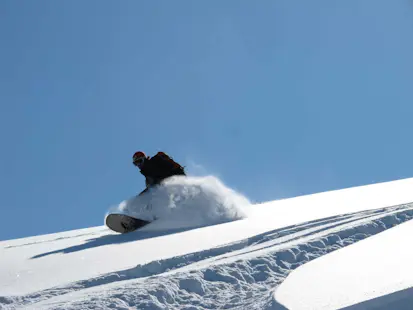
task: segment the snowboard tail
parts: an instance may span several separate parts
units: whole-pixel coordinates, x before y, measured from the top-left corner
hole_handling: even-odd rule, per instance
[[[106,226],[110,229],[114,231],[122,234],[131,232],[141,228],[151,223],[151,222],[140,219],[135,218],[127,215],[121,214],[110,214],[106,217],[105,222]]]

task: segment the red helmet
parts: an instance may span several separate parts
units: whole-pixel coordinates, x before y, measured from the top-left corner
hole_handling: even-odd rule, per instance
[[[140,151],[136,152],[135,152],[133,156],[133,164],[136,166],[140,166],[144,162],[147,157],[144,152]]]

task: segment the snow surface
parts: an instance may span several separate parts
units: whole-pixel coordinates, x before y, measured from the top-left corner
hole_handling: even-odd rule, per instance
[[[250,204],[246,198],[229,189],[214,177],[203,178],[174,179],[152,196],[153,207],[143,210],[143,200],[128,199],[114,209],[126,212],[140,212],[160,219],[140,230],[126,235],[119,235],[102,226],[0,242],[0,309],[7,309],[269,309],[338,309],[349,306],[353,309],[372,309],[376,306],[388,305],[400,309],[412,303],[411,292],[413,277],[408,267],[412,253],[408,247],[412,226],[410,220],[413,216],[413,179],[408,179],[310,195],[259,204]]]
[[[410,245],[413,234],[413,222],[409,221],[351,246],[347,247],[306,264],[291,273],[287,279],[275,290],[275,299],[289,309],[337,309],[343,307],[350,309],[413,309],[413,272],[409,264],[413,261],[413,249]],[[386,219],[392,222],[398,217],[406,217],[406,212],[398,212],[393,217]],[[391,223],[384,223],[382,218],[375,224],[389,227]],[[354,305],[354,299],[361,303]],[[404,220],[399,218],[400,223]]]

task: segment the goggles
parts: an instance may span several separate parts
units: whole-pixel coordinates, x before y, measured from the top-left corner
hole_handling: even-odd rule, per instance
[[[135,166],[139,166],[142,165],[145,160],[145,158],[143,157],[138,157],[133,159],[133,163]]]

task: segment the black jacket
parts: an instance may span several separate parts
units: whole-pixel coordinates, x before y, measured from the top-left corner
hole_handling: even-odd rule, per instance
[[[149,183],[159,184],[161,182],[165,179],[172,176],[177,175],[185,175],[184,168],[173,160],[173,159],[166,154],[162,152],[158,152],[156,155],[151,158],[146,159],[143,166],[142,166],[140,171],[146,178],[151,180]]]

